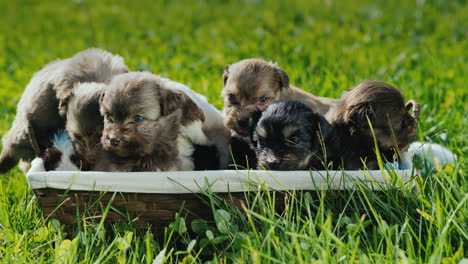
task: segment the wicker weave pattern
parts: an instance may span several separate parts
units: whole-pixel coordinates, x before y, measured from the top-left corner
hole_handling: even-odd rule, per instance
[[[150,227],[153,232],[161,234],[168,225],[174,221],[176,213],[180,212],[189,225],[192,220],[197,218],[212,219],[212,212],[209,206],[205,204],[200,196],[195,194],[156,194],[134,193],[116,193],[112,202],[112,208],[106,218],[106,223],[109,224],[122,221],[128,222],[130,221],[134,222],[137,228],[144,229]],[[72,231],[83,217],[87,219],[96,219],[99,221],[106,207],[113,197],[114,193],[102,193],[94,191],[70,191],[48,188],[34,190],[45,217],[58,219],[65,227],[67,231]],[[228,194],[216,194],[233,202],[235,206],[240,206],[240,201],[244,199],[244,193],[232,193]]]

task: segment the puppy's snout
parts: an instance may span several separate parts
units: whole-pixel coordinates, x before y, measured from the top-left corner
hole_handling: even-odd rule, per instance
[[[112,146],[117,147],[119,145],[120,141],[115,135],[111,135],[107,136],[107,138]]]
[[[243,128],[248,128],[249,124],[249,119],[245,117],[239,117],[241,118],[237,118],[237,120],[236,120],[239,126]]]
[[[268,162],[266,165],[267,168],[273,170],[275,170],[279,169],[280,165],[280,160],[275,160]]]
[[[110,143],[115,147],[119,145],[120,141],[120,140],[116,138],[112,138],[111,140],[110,138]]]

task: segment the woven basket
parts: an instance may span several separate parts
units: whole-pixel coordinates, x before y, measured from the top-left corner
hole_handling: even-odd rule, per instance
[[[246,192],[257,191],[261,188],[276,191],[294,190],[313,191],[317,190],[340,191],[354,190],[356,181],[373,189],[379,190],[392,186],[388,181],[397,178],[399,183],[407,183],[413,174],[411,170],[394,170],[390,172],[372,171],[235,171],[215,171],[143,172],[121,173],[98,172],[54,171],[46,172],[41,159],[35,159],[30,170],[27,175],[29,186],[35,193],[46,219],[58,219],[65,227],[67,231],[71,231],[82,221],[100,220],[106,208],[112,200],[111,209],[105,219],[106,223],[125,222],[131,221],[136,227],[145,229],[150,227],[153,232],[161,234],[168,225],[175,220],[175,216],[178,212],[188,222],[195,218],[212,219],[212,210],[206,203],[206,197],[200,193],[211,192],[229,201],[235,206],[240,206],[245,197]],[[278,194],[275,198],[282,199],[282,195]]]

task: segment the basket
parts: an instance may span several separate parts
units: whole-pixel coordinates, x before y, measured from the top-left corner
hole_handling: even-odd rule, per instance
[[[66,171],[45,171],[42,160],[38,158],[33,160],[31,168],[27,174],[28,184],[35,194],[46,219],[58,219],[68,231],[72,231],[75,226],[83,220],[82,216],[86,215],[88,219],[99,219],[102,215],[105,208],[112,200],[112,207],[105,219],[106,223],[112,223],[122,221],[131,221],[139,228],[151,228],[153,232],[160,233],[174,220],[178,212],[189,222],[195,218],[212,219],[212,211],[206,204],[200,194],[208,191],[231,201],[234,206],[240,206],[241,202],[245,197],[245,193],[265,188],[274,191],[296,190],[311,191],[321,190],[336,191],[354,190],[357,182],[377,190],[389,187],[390,171],[272,171],[248,170],[192,171],[162,172],[88,172]],[[408,182],[413,175],[412,170],[391,170],[398,178],[400,183]]]

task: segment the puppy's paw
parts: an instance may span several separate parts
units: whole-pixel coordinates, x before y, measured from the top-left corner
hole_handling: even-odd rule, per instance
[[[12,169],[18,164],[19,160],[19,159],[10,155],[10,153],[7,153],[3,152],[0,158],[0,174],[3,174],[11,170]]]

